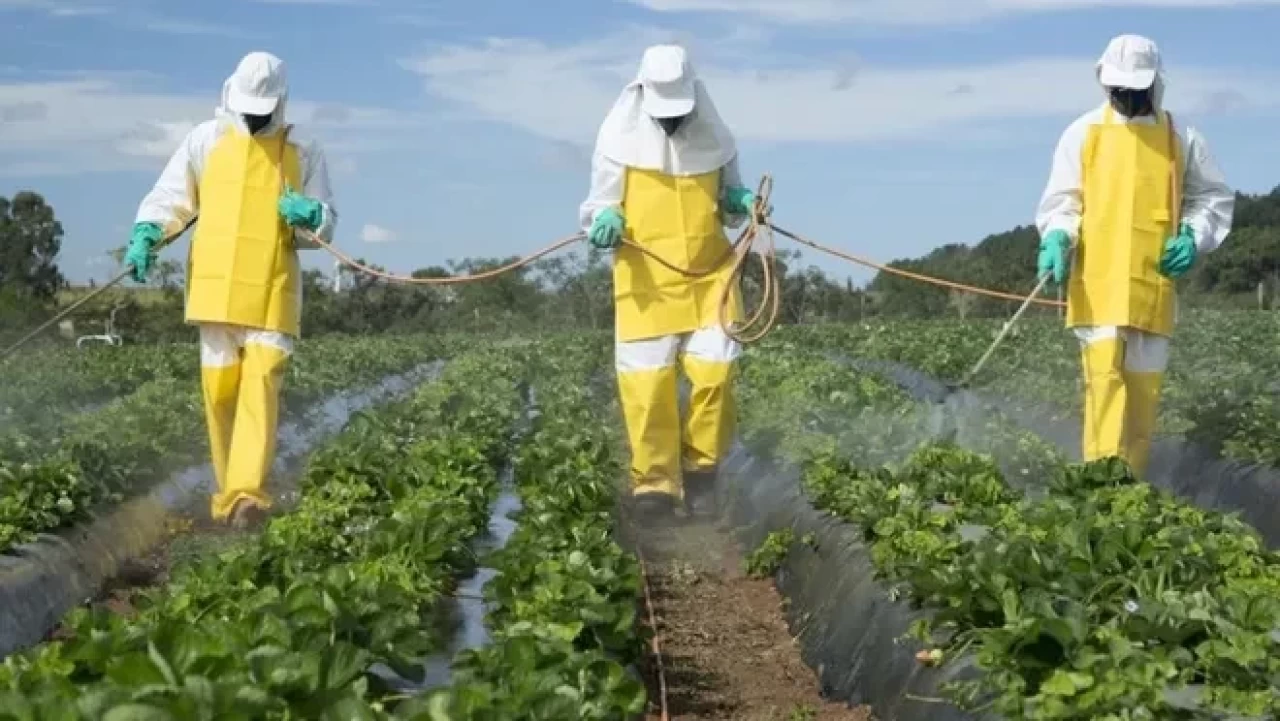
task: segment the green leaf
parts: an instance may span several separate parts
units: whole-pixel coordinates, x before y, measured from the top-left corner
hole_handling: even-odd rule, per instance
[[[341,643],[326,651],[321,664],[321,680],[322,688],[331,689],[339,689],[347,686],[364,673],[369,664],[370,654],[349,644]]]
[[[179,721],[166,711],[152,706],[140,704],[125,704],[111,709],[103,716],[102,721]]]
[[[169,685],[178,685],[178,680],[176,675],[168,660],[164,658],[152,640],[148,640],[147,648],[149,658]]]

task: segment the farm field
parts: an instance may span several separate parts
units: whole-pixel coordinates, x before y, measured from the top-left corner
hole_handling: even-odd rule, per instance
[[[194,346],[138,346],[35,353],[6,370],[4,397],[5,420],[0,425],[0,552],[44,532],[84,519],[92,509],[144,491],[172,472],[207,460],[207,445],[198,378],[198,349]],[[287,373],[284,413],[299,416],[308,404],[342,389],[372,383],[390,374],[407,371],[441,355],[442,344],[425,338],[379,338],[353,344],[348,338],[304,341]]]
[[[300,482],[303,498],[293,511],[225,550],[174,568],[162,588],[135,597],[134,609],[125,615],[98,608],[73,612],[54,641],[8,659],[0,674],[0,718],[406,718],[625,718],[644,710],[645,688],[626,668],[643,652],[636,623],[640,578],[637,564],[611,538],[621,455],[592,388],[607,347],[593,341],[558,349],[502,347],[466,352],[452,359],[443,374],[407,397],[363,413],[312,457]],[[421,677],[420,659],[446,646],[431,617],[455,587],[454,580],[479,562],[468,545],[484,533],[505,466],[522,507],[520,527],[488,562],[500,573],[485,589],[489,644],[458,656],[449,685],[408,701],[402,687]]]
[[[438,361],[442,370],[407,393],[358,413],[311,453],[297,480],[299,499],[261,530],[180,558],[124,609],[93,603],[68,615],[47,642],[12,655],[0,667],[0,719],[586,719],[656,718],[659,701],[645,561],[632,540],[646,533],[618,511],[627,455],[614,395],[610,337],[602,334],[569,334],[535,340],[399,337],[307,340],[288,381],[295,414],[337,392]],[[746,350],[737,382],[741,442],[750,455],[797,470],[801,498],[858,539],[879,598],[917,614],[915,624],[888,630],[925,676],[961,666],[977,672],[941,686],[927,708],[970,709],[972,718],[1045,720],[1265,718],[1280,711],[1280,561],[1241,520],[1194,506],[1133,478],[1119,464],[1068,465],[1059,449],[1005,419],[991,418],[961,446],[938,438],[926,407],[883,376],[852,366],[841,358],[893,360],[944,378],[958,378],[986,347],[998,322],[787,327]],[[64,531],[204,457],[194,347],[129,347],[41,353],[40,362],[19,366],[0,440],[0,539],[11,554],[37,534]],[[1280,332],[1267,315],[1191,315],[1180,329],[1166,391],[1165,431],[1203,440],[1216,433],[1224,455],[1271,464],[1280,422],[1264,399],[1272,362],[1261,352]],[[995,359],[981,390],[1072,413],[1075,401],[1075,342],[1053,319],[1030,322]],[[768,683],[768,664],[802,669],[796,647],[742,679],[672,674],[673,719],[713,718],[741,683]],[[767,543],[737,551],[745,571],[779,580],[797,553],[824,553],[777,514]],[[732,718],[864,718],[822,703],[816,682],[789,691],[794,708],[733,707]],[[483,568],[489,575],[475,601],[483,604],[483,643],[458,650],[451,606],[464,599],[463,582]],[[703,644],[700,652],[750,654],[749,648],[663,625],[657,641]],[[765,612],[741,607],[730,592],[707,593],[703,613],[716,618]],[[499,545],[485,546],[501,498],[515,500],[514,529]],[[698,593],[651,564],[663,594]],[[444,657],[452,668],[444,681],[428,682],[424,660]],[[791,609],[792,632],[803,638],[805,608]],[[725,472],[721,484],[749,486],[754,479]],[[858,694],[873,714],[890,700]],[[657,611],[682,607],[680,597],[658,601]],[[739,587],[699,575],[719,590]]]
[[[924,614],[907,632],[924,665],[972,664],[982,671],[976,678],[944,686],[944,697],[964,707],[1010,719],[1135,719],[1266,718],[1280,710],[1278,683],[1280,557],[1264,548],[1256,532],[1232,517],[1200,510],[1132,478],[1119,461],[1067,466],[1057,451],[1013,425],[994,423],[978,448],[919,442],[924,433],[917,403],[887,381],[831,359],[824,345],[806,346],[775,338],[752,350],[744,366],[742,408],[749,441],[760,452],[799,466],[802,488],[814,506],[856,527],[885,593]],[[1016,486],[1006,481],[994,458],[1027,474]],[[919,357],[946,363],[941,351]]]
[[[1256,312],[1194,311],[1182,313],[1171,346],[1170,364],[1162,390],[1161,431],[1182,435],[1221,454],[1238,460],[1276,465],[1280,462],[1280,357],[1280,314]],[[950,321],[896,321],[834,326],[817,325],[784,329],[775,336],[855,357],[899,362],[943,380],[957,381],[967,373],[999,332],[1002,320]],[[1082,401],[1078,346],[1073,336],[1057,318],[1029,318],[1018,325],[973,385],[980,392],[1007,397],[1055,413],[1079,414]]]

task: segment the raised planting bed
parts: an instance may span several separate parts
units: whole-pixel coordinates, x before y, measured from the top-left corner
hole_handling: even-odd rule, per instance
[[[211,468],[206,465],[180,472],[142,496],[87,512],[85,520],[54,533],[41,534],[0,557],[0,657],[41,641],[68,611],[94,595],[130,563],[142,558],[167,539],[173,521],[188,507],[196,506],[204,513],[213,481]],[[281,430],[282,439],[278,447],[274,492],[287,467],[297,464],[321,440],[340,429],[351,415],[410,389],[436,369],[429,367],[385,380],[374,387],[331,397],[321,404],[320,412],[307,414],[315,422],[304,425],[286,423]]]
[[[1157,438],[1153,445],[1146,480],[1203,508],[1238,514],[1259,532],[1271,547],[1280,547],[1280,467],[1226,458],[1194,441],[1176,435]],[[857,367],[871,371],[891,380],[914,398],[932,405],[941,425],[963,446],[973,448],[982,443],[993,424],[1026,429],[1020,435],[1025,438],[1041,439],[1057,451],[1051,455],[1060,460],[1080,461],[1081,419],[1071,414],[1050,413],[1017,400],[967,391],[949,392],[943,383],[923,373],[896,363],[844,359]]]
[[[140,385],[137,389],[88,412],[70,415],[35,428],[4,427],[0,432],[0,555],[41,535],[91,520],[91,512],[143,494],[181,470],[207,461],[207,440],[198,379],[191,377],[162,377]],[[291,362],[286,388],[285,416],[301,424],[318,399],[410,370],[442,355],[446,347],[438,342],[424,342],[423,338],[406,337],[354,343],[348,339],[305,342]],[[193,370],[199,367],[197,355],[187,358]]]
[[[91,346],[83,349],[63,348],[34,350],[11,358],[5,365],[3,388],[0,392],[0,426],[6,433],[18,429],[36,429],[56,424],[63,416],[98,407],[111,400],[130,393],[150,382],[161,379],[194,379],[199,375],[198,347],[192,344],[165,344],[167,345]]]
[[[301,483],[301,498],[295,510],[271,520],[263,532],[229,549],[175,569],[168,584],[140,598],[134,614],[123,616],[99,609],[76,611],[63,627],[67,637],[9,658],[0,670],[0,719],[386,719],[403,698],[374,668],[390,668],[406,678],[421,674],[423,659],[444,644],[431,618],[459,574],[476,564],[468,545],[485,527],[523,402],[517,383],[518,370],[506,352],[475,351],[454,359],[438,381],[426,384],[408,400],[356,417],[336,440],[312,457]]]
[[[945,444],[903,454],[921,440],[914,426],[887,427],[883,419],[896,402],[874,403],[875,394],[834,397],[828,387],[861,388],[866,381],[856,369],[819,361],[808,363],[766,352],[753,355],[743,376],[746,435],[768,459],[737,458],[723,492],[749,543],[780,545],[787,549],[778,582],[791,599],[793,624],[809,658],[834,696],[871,704],[881,719],[963,719],[959,707],[983,716],[1035,720],[1268,718],[1280,710],[1280,633],[1280,560],[1249,527],[1232,517],[1198,509],[1129,476],[1117,461],[1042,469],[1043,478],[1008,484],[993,459]],[[752,386],[783,374],[792,382]]]
[[[488,721],[543,719],[594,721],[623,720],[636,717],[645,710],[645,689],[630,668],[644,651],[635,616],[641,584],[638,562],[614,541],[617,483],[623,468],[608,402],[592,390],[592,379],[606,362],[608,346],[593,339],[559,340],[524,350],[533,402],[532,426],[514,455],[515,482],[521,505],[514,534],[487,562],[497,573],[484,589],[490,642],[482,648],[464,651],[455,659],[453,684],[400,707],[396,717],[418,721],[453,719]]]
[[[1171,346],[1170,364],[1162,392],[1160,431],[1185,437],[1212,454],[1243,462],[1280,466],[1280,357],[1266,350],[1280,344],[1280,324],[1275,313],[1193,310],[1181,313]],[[865,323],[789,327],[778,332],[777,337],[859,358],[898,362],[950,382],[964,376],[992,342],[1003,323],[1002,319],[909,321],[879,319]],[[1083,399],[1078,342],[1058,317],[1046,315],[1022,320],[991,359],[975,386],[990,394],[1017,400],[1024,407],[1078,417]]]
[[[909,627],[926,615],[896,600],[889,587],[878,579],[867,543],[857,528],[815,508],[800,487],[800,475],[796,466],[776,465],[753,456],[740,446],[723,467],[720,482],[721,507],[745,548],[771,550],[775,582],[787,601],[787,616],[805,662],[818,674],[824,696],[854,705],[870,705],[877,719],[903,721],[955,721],[974,718],[950,703],[937,703],[940,684],[961,674],[962,668],[940,673],[917,662],[916,648],[899,642]]]

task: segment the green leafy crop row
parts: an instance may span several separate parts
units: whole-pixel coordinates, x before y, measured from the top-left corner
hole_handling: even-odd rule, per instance
[[[95,406],[131,392],[151,381],[161,379],[194,379],[198,372],[198,347],[188,344],[173,345],[93,346],[82,349],[43,349],[12,358],[5,364],[3,388],[0,392],[0,428],[9,428],[48,425],[66,414]]]
[[[887,415],[907,416],[906,404],[864,395],[862,409],[832,399],[825,389],[831,386],[859,387],[864,381],[855,370],[817,360],[807,363],[766,351],[750,358],[744,384],[784,369],[795,377],[783,396],[804,385],[821,390],[798,399],[774,397],[772,385],[744,392],[747,418],[773,407],[785,410],[769,419],[775,434],[796,439],[772,450],[802,465],[805,488],[817,506],[860,527],[879,575],[897,596],[929,612],[911,631],[936,660],[974,659],[983,674],[948,688],[954,701],[968,707],[990,709],[1010,720],[1061,721],[1272,717],[1280,709],[1280,557],[1264,549],[1256,533],[1235,518],[1199,510],[1134,480],[1119,460],[1067,467],[1047,456],[1034,440],[1021,440],[1007,428],[996,428],[996,453],[1025,453],[1025,467],[1042,476],[1043,497],[1029,498],[1009,486],[990,457],[948,446],[927,445],[906,455],[921,439],[907,424],[880,435],[859,432]],[[844,419],[839,436],[816,430],[828,416]]]
[[[1162,393],[1161,430],[1167,433],[1181,434],[1212,450],[1240,460],[1280,465],[1280,392],[1275,379],[1280,376],[1280,354],[1269,351],[1280,343],[1280,313],[1193,311],[1181,315],[1172,341],[1170,362]],[[793,327],[778,333],[781,338],[854,356],[899,362],[948,381],[964,376],[995,338],[1003,320],[949,321],[897,321],[860,324]],[[976,382],[980,389],[1006,397],[1038,411],[1052,410],[1080,415],[1083,396],[1078,342],[1056,317],[1025,318],[1009,335]]]
[[[343,721],[386,718],[400,699],[377,669],[385,667],[411,678],[420,673],[422,657],[443,646],[428,618],[460,570],[475,562],[467,542],[487,527],[488,509],[498,489],[496,468],[507,455],[521,405],[516,368],[507,353],[479,351],[457,358],[439,381],[426,385],[408,401],[356,417],[336,440],[314,456],[303,479],[300,505],[245,543],[176,570],[171,583],[144,599],[136,616],[124,617],[100,611],[78,611],[67,621],[71,639],[50,643],[6,660],[0,671],[0,721],[195,721],[203,719],[309,719]]]
[[[207,444],[194,349],[186,349],[191,355],[185,359],[192,371],[190,377],[162,376],[140,385],[130,393],[89,412],[67,415],[24,429],[5,427],[0,434],[0,551],[85,518],[91,509],[146,489],[174,470],[206,460]],[[286,385],[287,407],[299,412],[305,403],[341,388],[367,383],[426,361],[441,352],[441,345],[421,337],[374,339],[356,344],[326,339],[304,344],[291,363]],[[147,356],[129,348],[130,357],[145,364]],[[156,350],[157,357],[169,358],[170,351]]]
[[[483,649],[462,653],[455,661],[453,686],[407,705],[402,715],[416,721],[509,721],[540,719],[563,721],[620,721],[644,712],[645,689],[625,668],[637,660],[642,647],[636,629],[636,606],[641,584],[638,563],[613,540],[616,486],[623,473],[618,444],[599,394],[592,391],[592,376],[605,364],[604,345],[591,342],[559,342],[542,346],[529,355],[536,416],[515,457],[515,478],[522,505],[515,533],[490,562],[499,573],[485,588],[492,643]]]

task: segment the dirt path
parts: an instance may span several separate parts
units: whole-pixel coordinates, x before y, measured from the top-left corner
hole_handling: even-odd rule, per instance
[[[679,721],[870,721],[866,709],[850,709],[822,698],[815,674],[803,662],[783,616],[783,599],[771,581],[747,578],[742,569],[742,555],[730,534],[715,521],[684,521],[628,534],[641,550],[647,562],[663,660],[670,718]],[[648,719],[659,720],[656,665],[651,658],[646,673],[652,701]]]

